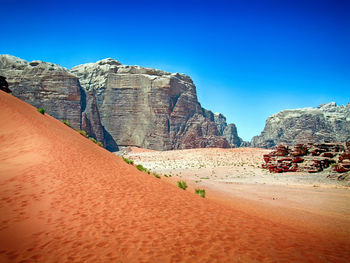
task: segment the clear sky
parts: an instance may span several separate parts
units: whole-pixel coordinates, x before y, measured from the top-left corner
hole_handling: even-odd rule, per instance
[[[52,0],[38,1],[30,1],[0,0],[1,25],[0,38],[0,54],[10,54],[28,60],[40,60],[56,63],[68,68],[87,62],[93,62],[108,57],[115,58],[124,64],[158,68],[172,72],[180,72],[191,76],[197,88],[197,93],[202,107],[225,114],[228,122],[237,124],[239,135],[247,141],[262,131],[267,117],[281,110],[304,107],[314,107],[322,103],[334,101],[340,104],[350,103],[350,1],[324,0],[285,0],[196,1],[192,0],[182,1],[126,1],[56,1]]]

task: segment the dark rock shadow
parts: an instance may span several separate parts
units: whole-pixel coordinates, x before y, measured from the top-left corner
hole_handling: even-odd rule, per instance
[[[84,112],[86,108],[86,94],[84,89],[80,86],[81,100],[80,102],[81,106],[81,112]]]
[[[119,151],[119,148],[116,142],[109,132],[103,127],[104,136],[106,143],[106,148],[107,150],[112,152]]]
[[[8,93],[12,93],[12,92],[9,88],[9,86],[6,80],[6,77],[0,76],[0,90],[2,90]]]

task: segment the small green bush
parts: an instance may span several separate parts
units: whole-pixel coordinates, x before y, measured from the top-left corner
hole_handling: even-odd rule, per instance
[[[97,143],[97,140],[95,138],[91,137],[89,138],[92,142]]]
[[[206,189],[202,189],[196,188],[195,190],[195,194],[196,194],[204,198],[205,198],[206,191],[204,190]]]
[[[128,164],[134,165],[132,164],[134,164],[133,160],[128,159],[124,157],[122,157],[123,160]]]
[[[45,113],[45,109],[43,108],[38,108],[37,111],[42,114],[44,115]]]
[[[68,126],[69,128],[70,126],[70,125],[69,121],[65,120],[62,120],[62,123]]]
[[[185,190],[186,190],[187,186],[188,187],[186,182],[184,181],[177,181],[177,186],[182,189]]]
[[[147,169],[145,168],[140,164],[136,166],[137,169],[143,172],[147,172]]]
[[[83,136],[87,138],[88,138],[88,136],[86,132],[82,130],[75,130]]]
[[[102,142],[99,141],[98,140],[97,145],[103,148],[104,147]]]
[[[154,176],[159,179],[161,178],[157,173],[153,173]]]

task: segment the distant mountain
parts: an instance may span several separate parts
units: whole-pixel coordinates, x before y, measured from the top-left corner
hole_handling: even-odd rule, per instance
[[[6,77],[13,95],[37,107],[44,107],[49,114],[60,120],[68,120],[73,128],[85,130],[89,135],[103,142],[109,150],[114,151],[120,146],[135,146],[158,150],[182,149],[189,148],[221,147],[225,148],[241,146],[242,141],[237,134],[237,130],[234,124],[227,125],[226,119],[222,114],[216,115],[202,107],[198,101],[195,86],[190,77],[183,74],[167,72],[155,69],[136,66],[126,66],[115,60],[109,58],[97,62],[80,65],[68,70],[56,64],[39,61],[28,62],[19,58],[8,55],[0,55],[0,75]]]
[[[346,105],[337,106],[335,102],[330,103],[322,104],[315,108],[306,108],[290,110],[285,110],[271,116],[267,119],[265,127],[260,136],[254,136],[251,142],[251,146],[258,147],[269,148],[279,144],[293,145],[297,143],[306,143],[304,142],[320,143],[329,141],[338,142],[350,141],[350,102]]]

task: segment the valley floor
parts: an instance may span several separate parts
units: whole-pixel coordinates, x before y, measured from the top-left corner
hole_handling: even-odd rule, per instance
[[[162,152],[136,148],[132,147],[123,155],[128,158],[134,160],[135,164],[141,164],[150,170],[169,177],[162,176],[161,179],[173,184],[180,180],[186,181],[189,186],[188,191],[194,192],[195,188],[206,189],[206,197],[222,204],[265,219],[299,228],[308,232],[316,233],[324,238],[343,240],[346,243],[350,244],[348,237],[350,236],[350,182],[338,181],[327,178],[327,172],[313,174],[303,173],[293,173],[271,174],[266,170],[260,168],[263,161],[262,156],[270,151],[265,149],[247,148],[225,149],[198,149],[167,151]]]

